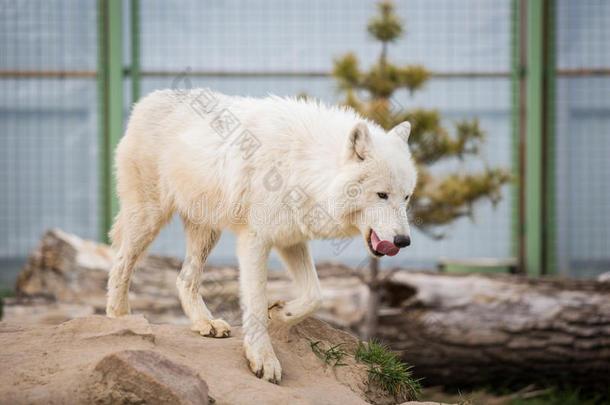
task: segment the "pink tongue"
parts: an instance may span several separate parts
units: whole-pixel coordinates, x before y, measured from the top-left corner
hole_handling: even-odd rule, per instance
[[[376,233],[372,229],[371,236],[371,244],[374,250],[382,254],[389,256],[393,256],[398,253],[400,249],[391,242],[386,240],[380,240]]]

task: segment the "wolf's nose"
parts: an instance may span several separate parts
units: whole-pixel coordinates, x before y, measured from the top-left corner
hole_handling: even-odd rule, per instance
[[[411,241],[409,236],[403,235],[396,235],[393,242],[396,247],[402,248],[410,245]]]

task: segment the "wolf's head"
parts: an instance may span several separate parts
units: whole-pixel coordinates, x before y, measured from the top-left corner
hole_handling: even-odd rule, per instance
[[[402,248],[410,245],[410,229],[407,218],[407,206],[416,184],[417,172],[409,150],[407,141],[411,130],[410,122],[403,122],[387,133],[378,126],[363,121],[357,124],[351,131],[347,137],[343,153],[344,164],[339,177],[343,188],[341,197],[338,198],[347,209],[347,218],[349,225],[357,229],[364,239],[369,253],[376,257],[385,255],[393,256]]]

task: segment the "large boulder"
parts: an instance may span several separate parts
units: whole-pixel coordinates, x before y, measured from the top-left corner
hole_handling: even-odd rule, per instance
[[[97,374],[96,383],[91,386],[91,397],[96,404],[132,404],[143,403],[159,405],[166,404],[194,405],[198,404],[207,405],[209,402],[207,385],[193,369],[176,362],[152,350],[125,350],[108,355],[98,362],[94,369]]]

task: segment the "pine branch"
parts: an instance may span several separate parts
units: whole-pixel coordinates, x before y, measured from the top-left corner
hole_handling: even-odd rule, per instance
[[[347,90],[355,88],[359,86],[361,79],[361,74],[358,65],[358,61],[355,55],[350,52],[342,57],[335,59],[332,75],[338,80],[341,89]]]
[[[389,1],[383,1],[377,4],[381,15],[372,19],[371,20],[367,28],[369,33],[376,39],[382,42],[392,42],[399,38],[403,34],[402,22],[395,12],[393,3]]]
[[[509,172],[503,169],[495,168],[472,174],[452,174],[444,176],[430,175],[428,171],[424,169],[420,171],[420,181],[415,193],[410,212],[414,224],[421,229],[436,227],[450,223],[461,217],[467,216],[472,217],[475,203],[486,198],[496,205],[500,201],[502,186],[510,182],[512,177]]]

